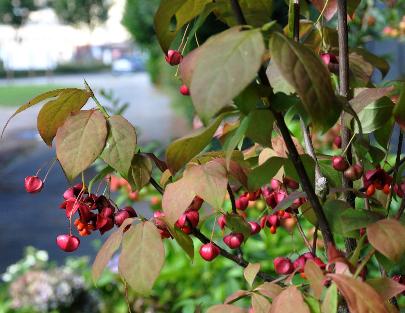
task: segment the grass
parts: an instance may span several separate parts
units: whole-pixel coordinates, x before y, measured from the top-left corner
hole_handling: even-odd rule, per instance
[[[44,84],[40,85],[8,85],[0,86],[0,107],[9,107],[18,106],[22,105],[34,97],[44,92],[59,88],[63,88],[63,86],[56,85],[52,84]]]

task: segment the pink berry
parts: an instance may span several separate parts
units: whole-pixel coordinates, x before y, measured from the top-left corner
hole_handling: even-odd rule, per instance
[[[25,179],[25,188],[28,193],[37,193],[41,191],[43,187],[43,182],[39,177],[35,176],[27,176]]]
[[[301,272],[304,270],[305,264],[307,259],[302,255],[300,256],[293,262],[293,266],[295,270],[297,270]]]
[[[288,177],[284,177],[283,180],[283,184],[287,187],[291,189],[295,190],[299,188],[299,183],[295,180],[291,178]]]
[[[273,215],[268,216],[268,223],[273,226],[278,226],[280,222],[279,221],[279,216],[277,214],[273,214]]]
[[[243,234],[239,233],[232,233],[228,235],[226,235],[223,239],[224,242],[229,248],[234,249],[239,248],[243,242],[244,238]]]
[[[334,145],[339,149],[340,149],[342,144],[342,140],[341,136],[336,136],[333,141]]]
[[[270,183],[271,188],[275,191],[281,190],[280,189],[282,185],[281,181],[278,180],[273,178]]]
[[[334,156],[332,159],[332,165],[335,170],[342,172],[346,170],[349,166],[349,164],[344,157],[340,156]]]
[[[172,66],[177,65],[181,63],[183,57],[181,53],[179,51],[175,50],[169,50],[167,53],[167,55],[165,57],[166,62]]]
[[[115,213],[114,217],[114,221],[116,226],[120,227],[125,220],[130,217],[129,213],[128,212],[124,210],[121,210],[116,213]]]
[[[261,227],[257,222],[249,221],[248,223],[250,226],[251,231],[251,235],[254,235],[260,232],[261,231]]]
[[[225,215],[222,215],[222,214],[218,217],[217,222],[218,224],[221,229],[224,229],[226,225],[226,219]]]
[[[237,209],[240,210],[244,211],[248,207],[249,201],[249,199],[245,196],[240,196],[237,200],[236,198],[235,204]]]
[[[210,242],[201,246],[199,252],[202,258],[207,261],[211,261],[216,258],[219,254],[220,253],[220,249],[214,244]]]
[[[190,95],[190,92],[188,87],[184,84],[181,86],[180,86],[179,90],[182,95],[186,96]]]
[[[291,274],[294,270],[293,265],[290,259],[288,258],[282,257],[278,257],[274,259],[274,264],[275,272],[278,274],[284,275]]]
[[[71,235],[66,234],[62,234],[57,236],[56,241],[57,244],[60,249],[66,252],[72,252],[76,250],[79,246],[80,244],[80,240],[78,237]]]

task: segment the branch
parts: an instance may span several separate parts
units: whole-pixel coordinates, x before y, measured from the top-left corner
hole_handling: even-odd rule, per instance
[[[163,195],[164,191],[164,189],[157,183],[155,179],[154,179],[151,175],[150,182],[155,189],[162,195]]]
[[[235,197],[233,192],[229,184],[227,184],[227,189],[230,199],[232,206],[232,211],[233,213],[237,213],[237,210],[235,201]]]
[[[403,134],[401,130],[399,130],[398,140],[395,164],[393,170],[393,179],[391,183],[390,190],[386,204],[387,216],[390,210],[390,204],[391,204],[394,186],[396,183],[399,167],[401,153],[402,149],[403,141]]]

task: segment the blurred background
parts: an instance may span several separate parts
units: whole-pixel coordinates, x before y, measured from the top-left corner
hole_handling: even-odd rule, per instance
[[[153,31],[153,17],[160,0],[0,0],[0,122],[1,128],[18,107],[39,93],[61,87],[83,87],[84,78],[94,90],[102,103],[112,112],[121,113],[136,126],[143,150],[161,155],[168,141],[186,134],[193,126],[194,113],[189,99],[178,93],[179,81],[175,75],[176,69],[166,65]],[[0,313],[21,312],[127,312],[129,302],[133,312],[193,312],[210,304],[220,302],[233,291],[245,287],[240,270],[226,260],[217,260],[212,263],[204,262],[197,256],[193,264],[175,243],[166,242],[167,261],[151,298],[143,299],[129,293],[126,298],[123,284],[116,274],[116,264],[112,262],[96,289],[90,278],[91,263],[101,242],[99,235],[83,239],[80,249],[69,255],[58,250],[54,242],[57,235],[66,232],[67,224],[63,211],[59,209],[63,193],[69,186],[59,166],[53,167],[40,194],[30,195],[24,191],[24,178],[41,170],[40,177],[44,176],[54,156],[54,151],[41,142],[36,130],[36,118],[39,108],[35,107],[20,114],[10,123],[0,144],[0,274]],[[352,47],[364,46],[376,54],[385,57],[392,65],[386,79],[396,79],[405,77],[405,0],[378,1],[362,0],[358,10],[351,23],[350,43]],[[296,253],[304,248],[294,241],[294,234],[282,230],[275,236],[261,235],[246,247],[246,256],[255,251],[256,261],[263,261],[263,269],[272,269],[268,258],[289,253],[293,244]],[[146,214],[160,207],[160,197],[147,187],[139,193],[129,190],[125,185],[117,183],[114,195],[120,205],[132,205]],[[201,42],[212,33],[220,31],[226,27],[211,14],[198,33]],[[281,9],[273,14],[285,19],[287,11]],[[95,169],[85,174],[89,177],[94,176]],[[258,208],[264,204],[259,202],[255,204]]]

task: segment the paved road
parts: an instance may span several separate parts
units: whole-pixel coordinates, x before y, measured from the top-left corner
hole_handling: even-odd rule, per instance
[[[65,232],[67,228],[67,222],[62,211],[58,207],[62,199],[61,195],[68,185],[59,167],[55,167],[49,177],[45,187],[41,193],[33,195],[25,193],[23,185],[25,176],[34,174],[41,165],[54,156],[54,151],[41,143],[35,131],[36,121],[35,116],[40,108],[33,108],[17,116],[11,123],[0,146],[0,273],[4,272],[6,266],[18,260],[22,255],[24,246],[30,245],[47,250],[50,254],[51,259],[59,261],[67,255],[57,249],[54,241],[56,235]],[[146,74],[138,74],[115,77],[109,74],[95,75],[85,75],[86,80],[96,91],[100,88],[112,89],[117,96],[131,104],[124,115],[140,129],[140,141],[145,142],[152,140],[158,140],[165,143],[170,139],[184,134],[186,126],[184,121],[174,115],[170,108],[169,101],[166,96],[152,87]],[[14,84],[41,83],[50,83],[75,87],[82,87],[83,76],[66,76],[49,79],[43,78],[15,80]],[[91,244],[91,240],[85,238],[75,255],[93,255],[94,251]],[[0,124],[2,126],[15,109],[0,109]],[[146,209],[145,204],[141,205],[141,210]],[[0,81],[0,84],[7,84],[7,81]]]

